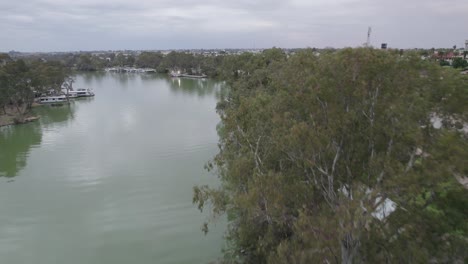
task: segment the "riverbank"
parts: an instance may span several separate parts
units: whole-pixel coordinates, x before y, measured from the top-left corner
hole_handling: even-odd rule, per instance
[[[32,122],[37,120],[40,118],[37,116],[35,116],[30,113],[22,114],[18,113],[17,109],[12,107],[8,107],[4,110],[7,111],[0,114],[0,127],[5,126],[20,124],[22,124]],[[24,109],[19,109],[22,110]]]

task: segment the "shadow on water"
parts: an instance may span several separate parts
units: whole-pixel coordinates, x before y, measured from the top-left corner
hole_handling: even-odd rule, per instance
[[[121,88],[125,90],[132,87],[133,84],[135,84],[135,80],[136,80],[139,78],[140,74],[130,73],[122,73],[114,72],[111,72],[107,73],[103,73],[111,76],[114,78],[115,78],[116,82]]]
[[[62,123],[67,121],[73,119],[73,104],[60,107],[42,106],[33,110],[37,115],[41,117],[40,121],[20,125],[0,127],[0,177],[15,177],[21,169],[25,168],[27,159],[32,148],[40,145],[42,141],[42,130],[44,125]]]
[[[158,79],[162,79],[166,77],[166,75],[165,74],[155,73],[145,73],[143,74],[139,74],[140,78],[144,81],[153,81]]]
[[[87,85],[89,85],[93,83],[94,82],[101,83],[105,76],[106,76],[106,72],[97,71],[95,72],[80,72],[76,75],[78,75],[82,78],[84,83]],[[83,87],[74,87],[77,88],[85,88]],[[87,86],[86,88],[88,88]]]
[[[15,177],[19,171],[26,166],[26,162],[31,148],[41,144],[42,136],[42,132],[40,124],[37,122],[27,124],[3,127],[0,128],[0,177]]]
[[[42,106],[35,109],[35,112],[41,117],[40,122],[42,125],[55,124],[71,121],[75,118],[73,114],[77,103],[87,103],[94,98],[80,98],[75,101],[71,101],[70,104],[66,104],[62,106],[57,107],[47,106]]]

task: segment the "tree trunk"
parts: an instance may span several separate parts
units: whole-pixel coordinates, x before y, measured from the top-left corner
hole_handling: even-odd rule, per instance
[[[346,234],[344,239],[341,242],[341,254],[342,260],[341,264],[352,264],[353,262],[354,256],[357,250],[358,245],[358,241],[354,240],[351,234]]]

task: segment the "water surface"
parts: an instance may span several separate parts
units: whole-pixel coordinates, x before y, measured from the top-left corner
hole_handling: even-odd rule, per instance
[[[80,99],[64,107],[40,107],[34,110],[41,118],[39,122],[0,128],[0,177],[0,197],[0,263],[74,264],[89,263],[206,263],[220,256],[224,223],[219,223],[206,237],[199,229],[208,216],[199,212],[191,203],[193,185],[218,183],[216,177],[204,171],[203,166],[217,151],[216,125],[219,121],[215,108],[220,84],[210,80],[173,79],[158,75],[95,73],[77,75],[74,88],[93,88],[96,94],[96,98]]]

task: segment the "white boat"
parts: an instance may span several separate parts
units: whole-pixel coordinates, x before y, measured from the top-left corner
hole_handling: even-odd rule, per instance
[[[94,92],[91,89],[79,88],[77,90],[69,91],[69,93],[72,92],[76,93],[77,97],[91,97],[95,96]]]
[[[174,72],[176,71],[171,71],[170,74],[171,77],[177,77],[192,78],[203,79],[207,78],[207,75],[200,75],[184,74],[180,73],[180,71]]]
[[[62,89],[62,94],[66,96],[68,96],[68,98],[73,99],[78,97],[77,91],[71,90]]]
[[[69,95],[65,94],[65,95],[69,96],[67,97],[72,99],[74,98],[78,98],[78,95],[76,91],[69,91],[68,94]]]
[[[67,102],[67,97],[64,95],[60,95],[56,96],[46,96],[40,97],[37,99],[38,103],[43,104],[57,104]]]
[[[90,89],[80,88],[76,90],[69,89],[67,92],[67,89],[62,89],[62,94],[67,95],[68,95],[68,98],[88,97],[91,97],[95,95],[93,91]]]
[[[128,73],[147,73],[156,72],[156,70],[151,68],[144,68],[126,67],[114,67],[110,68],[106,68],[105,71],[107,72],[111,72]]]

